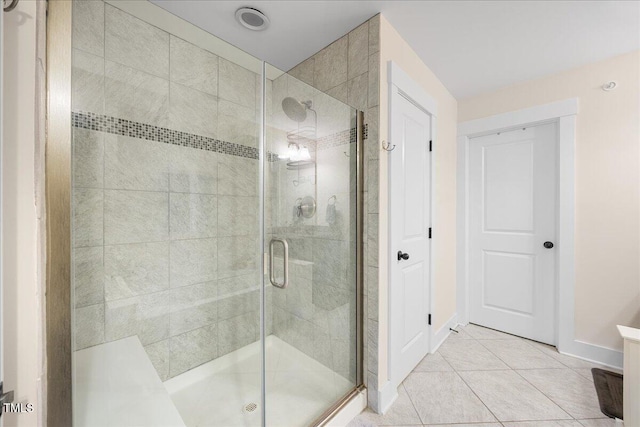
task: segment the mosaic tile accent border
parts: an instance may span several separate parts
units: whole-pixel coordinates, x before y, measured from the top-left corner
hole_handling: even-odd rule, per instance
[[[253,159],[259,159],[259,149],[203,136],[118,118],[89,112],[75,111],[72,114],[72,126],[79,128],[165,143]],[[356,142],[356,129],[352,128],[341,132],[321,138],[317,142],[317,146],[320,150]],[[270,163],[280,160],[277,153],[267,152],[267,159]],[[364,134],[364,139],[368,138],[368,125],[365,123]]]
[[[308,147],[311,153],[315,154],[316,152],[339,146],[358,142],[357,141],[357,128],[351,128],[351,129],[338,132],[334,134],[325,136],[318,139],[317,142],[309,139],[304,145]],[[268,161],[273,162],[281,160],[277,154],[277,153],[268,152]],[[368,124],[364,124],[363,138],[365,141],[368,137]]]
[[[351,128],[351,129],[343,131],[330,135],[323,137],[318,139],[317,144],[318,149],[322,150],[342,145],[349,143],[355,143],[357,140],[357,128]],[[364,125],[363,139],[367,139],[368,135],[368,124]]]
[[[259,159],[259,152],[257,148],[247,146],[203,136],[151,125],[94,113],[77,111],[72,113],[72,126],[85,129],[103,132],[153,141],[216,152],[253,159]]]

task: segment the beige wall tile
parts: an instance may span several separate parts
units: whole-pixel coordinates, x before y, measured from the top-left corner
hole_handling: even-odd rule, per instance
[[[104,253],[105,297],[107,301],[125,298],[169,289],[169,242],[163,242],[159,243],[148,243],[105,246]]]
[[[105,339],[104,308],[104,304],[96,304],[94,305],[77,308],[75,313],[76,317],[75,322],[76,327],[75,336],[75,351],[103,343]]]
[[[91,112],[101,114],[104,112],[104,60],[101,56],[97,56],[74,48],[73,53],[72,80],[72,109],[75,111]]]
[[[197,193],[216,194],[218,186],[218,159],[227,156],[213,152],[178,146],[174,146],[169,149],[170,155],[170,191],[174,192]],[[257,166],[255,166],[256,172],[257,175]]]
[[[159,142],[111,134],[104,134],[104,148],[105,188],[112,189],[155,191],[167,191],[169,187],[169,145]]]
[[[242,67],[223,58],[219,58],[219,97],[226,100],[251,108],[257,107],[256,92],[256,74]]]
[[[368,73],[365,73],[353,78],[349,80],[348,85],[348,104],[357,109],[364,112],[367,108],[368,100],[368,85],[369,87]]]
[[[104,57],[104,10],[105,6],[103,1],[79,1],[73,4],[73,47],[101,57]]]
[[[353,30],[348,35],[349,42],[348,55],[348,78],[351,79],[360,75],[368,71],[368,58],[369,36],[369,22],[366,22]]]
[[[73,128],[73,160],[72,164],[73,170],[73,183],[74,187],[102,188],[104,181],[104,133],[85,129]]]
[[[212,238],[205,239],[179,240],[171,242],[170,264],[171,264],[170,274],[171,286],[173,288],[215,280],[217,277],[217,260],[218,256],[216,239]]]
[[[259,230],[258,198],[253,196],[219,196],[218,217],[219,236],[256,236]]]
[[[162,381],[169,379],[170,347],[170,340],[166,339],[146,346],[144,348],[148,356]]]
[[[169,95],[169,81],[111,61],[106,61],[105,66],[105,114],[111,116],[158,126],[167,127],[168,121]],[[142,104],[146,108],[139,108]]]
[[[213,95],[217,95],[218,85],[218,56],[208,51],[198,47],[171,34],[170,39],[170,81]]]
[[[83,247],[74,249],[73,253],[74,273],[75,303],[75,307],[81,307],[105,302],[104,301],[104,279],[103,256],[103,247]]]
[[[216,97],[175,83],[170,83],[169,127],[172,129],[182,131],[187,133],[215,138],[218,136],[217,131],[217,124],[218,102]]]
[[[105,214],[104,229],[104,236],[105,244],[112,244],[146,242],[163,241],[168,240],[169,233],[168,220],[168,193],[118,190],[105,190],[105,197],[104,210]]]
[[[105,8],[105,59],[112,61],[167,79],[169,75],[169,37],[168,33],[112,6],[107,4]]]
[[[189,239],[196,238],[215,237],[218,233],[218,199],[215,195],[179,193],[170,193],[170,231],[171,239]]]
[[[297,65],[287,73],[305,83],[313,86],[314,82],[314,76],[315,58],[311,57]]]
[[[73,193],[73,235],[75,247],[86,246],[99,246],[103,244],[103,189],[76,188]]]
[[[348,75],[348,36],[344,36],[327,47],[315,55],[314,80],[314,85],[318,90],[325,91],[346,82]]]
[[[217,325],[210,325],[170,338],[170,378],[195,367],[215,358],[218,356],[217,345]]]

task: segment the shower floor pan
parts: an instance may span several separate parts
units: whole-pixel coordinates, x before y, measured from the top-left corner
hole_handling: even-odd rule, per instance
[[[164,385],[187,427],[227,427],[244,426],[259,427],[261,419],[260,386],[260,343],[256,342],[166,381]],[[270,427],[284,427],[307,426],[323,413],[327,408],[351,389],[355,385],[343,377],[275,336],[271,335],[266,338],[266,425]]]

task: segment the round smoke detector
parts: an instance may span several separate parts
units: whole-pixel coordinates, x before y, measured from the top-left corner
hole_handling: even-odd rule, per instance
[[[254,8],[248,7],[242,7],[237,10],[235,14],[237,21],[242,25],[247,28],[251,30],[258,31],[264,30],[268,27],[270,22],[266,15],[259,10]]]

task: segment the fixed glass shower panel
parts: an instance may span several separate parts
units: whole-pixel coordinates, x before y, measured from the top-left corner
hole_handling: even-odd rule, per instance
[[[283,73],[267,82],[266,112],[265,201],[265,250],[269,255],[269,274],[265,281],[267,286],[266,391],[266,425],[309,425],[337,401],[357,385],[357,332],[356,239],[357,143],[356,110],[287,74]],[[267,75],[277,75],[276,70],[268,67]]]
[[[206,426],[261,425],[261,332],[260,300],[262,283],[259,196],[262,62],[148,2],[109,2],[86,0],[73,2],[72,122],[73,130],[73,192],[74,414],[76,426]]]

